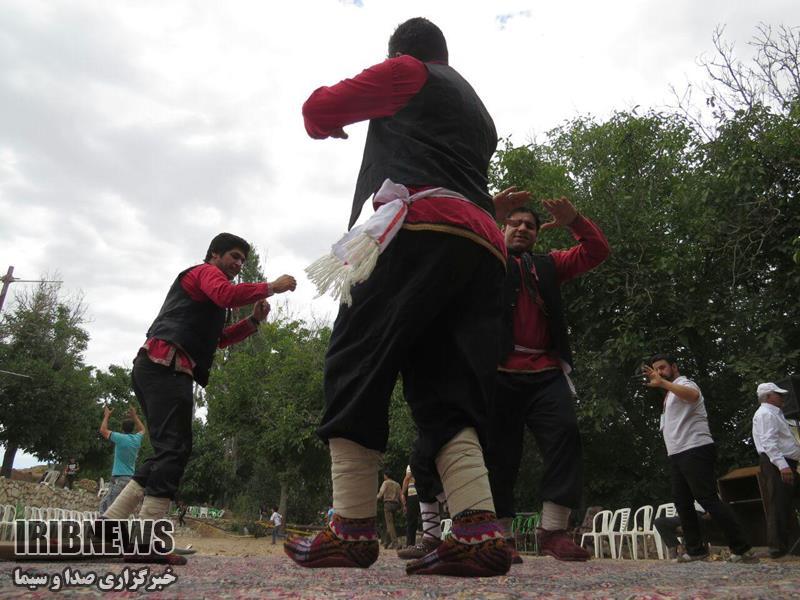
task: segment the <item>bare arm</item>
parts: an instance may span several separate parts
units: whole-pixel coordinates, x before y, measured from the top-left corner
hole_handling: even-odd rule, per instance
[[[103,419],[99,428],[99,431],[104,438],[107,439],[110,437],[111,431],[108,427],[108,420],[110,416],[113,411],[106,406],[104,409]]]
[[[134,421],[136,428],[136,432],[144,435],[146,431],[145,427],[143,423],[140,419],[134,407],[130,407],[128,415],[129,414],[130,418]]]
[[[672,393],[682,401],[692,403],[697,402],[700,398],[700,392],[695,387],[677,384],[662,378],[656,370],[646,364],[643,368],[644,373],[650,380],[644,384],[648,387],[664,389]]]

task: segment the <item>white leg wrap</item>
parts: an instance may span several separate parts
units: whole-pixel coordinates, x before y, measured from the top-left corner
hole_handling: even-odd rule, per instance
[[[455,516],[466,510],[476,510],[495,511],[488,478],[488,471],[485,466],[482,450],[475,428],[465,428],[443,446],[436,458],[436,465],[444,487],[451,515]]]
[[[171,501],[170,498],[165,498],[149,496],[145,496],[142,505],[139,515],[139,518],[144,519],[161,519],[166,517],[168,512]]]
[[[439,509],[438,501],[432,503],[420,502],[420,509],[423,532],[423,537],[431,537],[437,539],[441,539],[441,521]]]
[[[144,496],[144,488],[134,480],[130,480],[120,493],[103,515],[107,519],[127,519],[130,515],[135,513]]]
[[[543,506],[541,522],[541,528],[549,531],[565,529],[567,528],[569,517],[571,509],[568,507],[561,506],[549,501],[544,501]]]
[[[333,491],[333,506],[336,513],[345,518],[368,518],[377,516],[377,509],[378,471],[382,456],[380,452],[368,449],[352,441],[342,438],[331,438],[329,442]]]

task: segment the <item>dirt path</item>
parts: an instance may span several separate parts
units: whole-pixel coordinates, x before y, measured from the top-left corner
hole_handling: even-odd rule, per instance
[[[277,545],[272,545],[271,537],[255,538],[251,537],[213,537],[187,536],[175,535],[176,547],[185,547],[189,545],[196,549],[198,555],[211,556],[257,557],[283,554],[283,539],[279,539]]]

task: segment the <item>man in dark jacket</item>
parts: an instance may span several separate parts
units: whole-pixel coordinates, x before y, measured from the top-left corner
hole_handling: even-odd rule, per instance
[[[378,210],[363,229],[354,229],[348,239],[368,256],[380,245],[381,251],[368,278],[349,258],[354,245],[342,246],[343,270],[354,276],[346,281],[325,364],[326,407],[318,433],[330,445],[335,515],[328,528],[313,538],[288,540],[285,547],[290,557],[304,567],[369,567],[378,557],[375,492],[380,459],[387,445],[389,400],[398,374],[402,373],[405,394],[426,455],[435,457],[453,516],[453,535],[433,552],[407,566],[408,574],[497,575],[506,573],[511,563],[495,515],[480,442],[494,388],[494,372],[499,354],[496,334],[501,314],[500,300],[505,262],[505,246],[493,218],[494,210],[487,186],[487,170],[498,140],[493,121],[472,86],[448,64],[447,44],[441,30],[427,19],[417,18],[402,23],[389,39],[387,60],[333,86],[318,88],[308,99],[302,109],[308,134],[316,139],[348,138],[343,127],[367,119],[370,123],[349,221],[353,226],[369,196]],[[388,212],[397,218],[380,221]],[[318,280],[328,282],[333,271]]]
[[[205,387],[216,350],[242,341],[257,331],[260,324],[268,315],[269,306],[265,299],[270,295],[296,289],[295,278],[284,274],[272,282],[234,284],[230,281],[238,275],[251,248],[244,239],[229,233],[221,233],[212,240],[204,262],[181,272],[171,286],[160,312],[151,326],[134,362],[132,377],[134,391],[144,414],[154,454],[140,465],[129,482],[103,516],[112,519],[127,519],[141,502],[140,519],[157,519],[165,517],[177,490],[192,449],[193,382]],[[249,317],[226,327],[227,309],[252,305],[254,309]]]

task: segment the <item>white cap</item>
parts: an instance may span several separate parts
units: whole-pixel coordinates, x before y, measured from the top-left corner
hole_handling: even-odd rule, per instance
[[[758,385],[757,390],[757,395],[760,396],[767,393],[774,392],[780,394],[789,394],[788,390],[783,389],[771,382],[767,383],[763,383]]]

